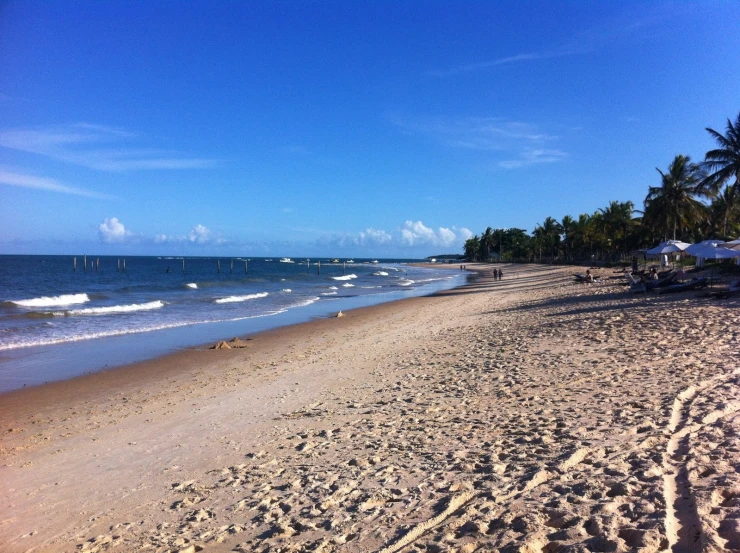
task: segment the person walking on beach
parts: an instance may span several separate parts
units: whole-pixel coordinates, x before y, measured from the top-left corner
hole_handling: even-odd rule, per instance
[[[501,269],[499,269],[498,274],[498,279],[501,280],[502,280],[503,276],[503,273]]]

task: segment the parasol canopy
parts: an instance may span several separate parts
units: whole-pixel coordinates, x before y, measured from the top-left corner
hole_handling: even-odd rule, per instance
[[[669,240],[659,244],[655,247],[646,251],[647,254],[652,255],[659,255],[679,252],[683,251],[690,246],[690,244],[677,240]]]

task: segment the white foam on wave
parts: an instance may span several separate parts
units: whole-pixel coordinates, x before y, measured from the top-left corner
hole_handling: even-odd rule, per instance
[[[334,280],[341,281],[346,281],[358,278],[357,275],[353,274],[348,274],[350,275],[345,275],[334,277],[330,277]]]
[[[217,304],[227,303],[231,303],[247,301],[253,299],[257,299],[265,297],[269,295],[266,291],[261,293],[251,294],[239,296],[232,296],[221,298],[214,300]]]
[[[287,288],[280,291],[283,291],[281,292],[287,293],[291,293],[292,291],[292,289]]]
[[[159,300],[141,304],[120,305],[88,308],[56,312],[52,313],[56,316],[94,315],[124,313],[157,309],[163,307],[164,303]]]
[[[413,280],[407,279],[403,279],[399,281],[399,285],[404,286],[409,286],[415,283],[415,281]]]
[[[197,289],[198,287],[197,283],[187,283],[185,286],[192,289]]]
[[[89,297],[84,293],[80,293],[78,294],[67,294],[56,296],[34,298],[25,300],[20,300],[10,301],[14,304],[23,307],[46,307],[70,305],[84,303],[90,301]]]
[[[289,306],[284,310],[286,310],[290,308],[298,307],[302,307],[310,305],[320,300],[320,298],[315,296],[313,297],[307,298]]]
[[[0,344],[0,351],[24,348],[28,347],[41,346],[71,342],[75,342],[93,339],[125,335],[169,329],[198,324],[203,324],[227,322],[233,322],[270,316],[283,313],[288,309],[280,309],[256,315],[245,316],[233,318],[201,321],[182,321],[149,326],[105,331],[61,337],[36,339],[32,339],[27,341],[4,344]],[[312,300],[307,303],[313,303]]]
[[[335,291],[331,291],[333,292],[326,292],[319,294],[322,296],[326,296],[337,295],[337,292]]]
[[[335,286],[332,286],[328,288],[331,290],[337,290],[339,289]]]
[[[341,286],[343,287],[354,287],[354,285],[349,283],[346,283]]]
[[[371,273],[375,276],[387,276],[390,274],[384,271],[378,271],[373,273]]]

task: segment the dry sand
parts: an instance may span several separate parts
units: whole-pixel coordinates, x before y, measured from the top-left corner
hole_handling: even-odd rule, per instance
[[[342,316],[255,335],[246,348],[188,351],[150,362],[0,396],[1,456],[0,471],[0,552],[131,551],[387,551],[688,551],[740,550],[740,383],[737,299],[711,300],[692,294],[636,298],[614,283],[573,284],[568,277],[572,269],[534,266],[504,266],[504,281],[484,279],[460,290],[348,312]]]

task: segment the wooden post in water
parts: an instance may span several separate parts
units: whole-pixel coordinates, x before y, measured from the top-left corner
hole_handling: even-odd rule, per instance
[[[86,259],[86,255],[84,255],[83,258],[84,264],[83,262],[84,268],[85,273],[87,268]]]
[[[346,274],[346,262],[343,262],[343,275]]]
[[[233,273],[233,268],[234,262],[232,258],[230,265],[230,272]]]
[[[249,261],[245,260],[245,274],[247,274],[248,270],[248,262]]]
[[[317,275],[320,275],[320,261],[318,261],[317,264]]]
[[[99,271],[99,258],[96,258],[96,271]]]
[[[183,257],[182,262],[182,272],[185,272],[185,261]]]
[[[76,272],[77,268],[77,259],[75,256],[73,259],[73,264],[74,272]]]
[[[220,260],[217,260],[217,270],[220,275],[221,271]]]
[[[126,270],[126,261],[124,257],[122,267],[122,271],[125,272]]]
[[[310,267],[310,259],[307,259],[307,273],[309,273]]]
[[[117,259],[117,272],[120,272],[121,266],[120,268],[121,263],[120,265],[120,259],[121,258]]]

